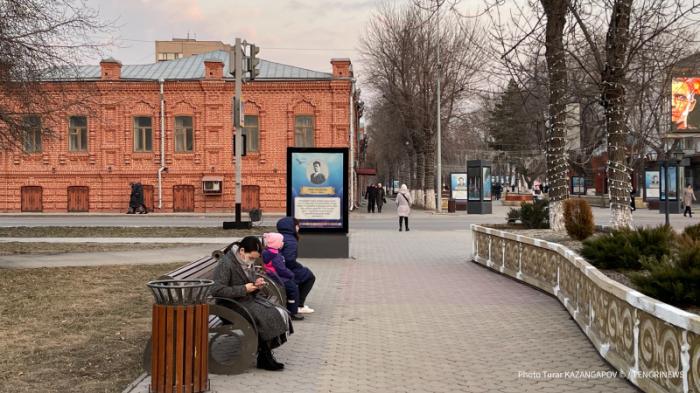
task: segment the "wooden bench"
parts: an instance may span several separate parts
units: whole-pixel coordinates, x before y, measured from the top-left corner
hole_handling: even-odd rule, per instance
[[[209,371],[215,374],[229,375],[241,373],[250,367],[256,359],[258,341],[255,320],[245,307],[235,300],[217,297],[211,297],[209,303],[209,350],[208,367]],[[218,259],[223,255],[223,250],[214,250],[211,256],[204,257],[189,263],[162,276],[158,279],[213,279],[214,269],[218,263]],[[256,269],[256,276],[264,279],[266,284],[261,291],[262,295],[275,304],[286,307],[286,298],[284,288],[277,284],[264,273],[264,270],[260,264]],[[144,350],[143,361],[143,368],[150,373],[151,363],[151,339],[149,339]]]

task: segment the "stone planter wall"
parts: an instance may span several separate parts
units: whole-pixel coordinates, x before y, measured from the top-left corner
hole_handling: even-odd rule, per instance
[[[474,254],[473,261],[541,289],[558,298],[602,356],[634,384],[648,392],[667,392],[700,393],[700,317],[651,298],[610,279],[571,250],[561,245],[472,224]]]

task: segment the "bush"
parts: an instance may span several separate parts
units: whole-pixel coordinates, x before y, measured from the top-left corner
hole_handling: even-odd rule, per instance
[[[688,236],[689,237],[694,240],[700,240],[700,223],[695,225],[685,227],[683,234]]]
[[[514,223],[521,220],[521,209],[511,208],[508,212],[506,218],[506,219],[508,223]]]
[[[642,293],[659,300],[673,305],[683,307],[692,305],[696,306],[700,305],[700,241],[684,235],[679,242],[676,252],[671,255],[665,255],[660,258],[652,257],[646,257],[642,259],[642,267],[647,271],[632,274],[631,279]]]
[[[544,200],[537,200],[533,203],[521,202],[520,214],[522,223],[528,228],[533,229],[549,228],[548,202]]]
[[[642,268],[640,260],[644,256],[660,260],[662,256],[670,254],[675,234],[670,227],[659,226],[654,228],[642,228],[635,230],[624,229],[614,231],[610,233],[585,240],[581,254],[593,265],[600,268],[615,269],[625,269],[638,270]]]
[[[585,200],[578,198],[564,200],[564,215],[565,227],[568,235],[572,238],[578,240],[583,240],[589,237],[594,233],[595,227],[592,211],[589,204]]]

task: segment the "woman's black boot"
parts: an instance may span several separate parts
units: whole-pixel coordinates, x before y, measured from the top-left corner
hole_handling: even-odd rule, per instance
[[[257,358],[257,368],[263,369],[271,371],[279,371],[284,368],[284,364],[280,363],[275,360],[271,351],[267,345],[260,345]]]

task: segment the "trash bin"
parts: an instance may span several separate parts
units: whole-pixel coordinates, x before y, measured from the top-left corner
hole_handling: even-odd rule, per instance
[[[208,367],[208,324],[209,308],[206,299],[213,281],[201,279],[188,279],[184,280],[155,280],[147,283],[155,298],[152,313],[152,335],[151,380],[150,391],[155,393],[188,392],[198,393],[209,390]]]
[[[452,199],[449,199],[448,202],[448,213],[455,213],[456,211],[456,200]]]

